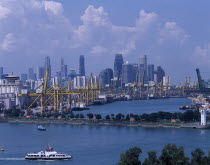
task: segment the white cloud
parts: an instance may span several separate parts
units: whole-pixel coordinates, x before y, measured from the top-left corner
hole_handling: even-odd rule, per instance
[[[15,39],[13,34],[12,33],[8,33],[5,37],[1,45],[1,48],[4,50],[8,51],[12,51],[12,50],[14,47],[15,43]]]
[[[57,2],[51,1],[43,1],[44,6],[46,11],[49,12],[53,13],[55,15],[59,15],[63,14],[63,9],[62,4]]]
[[[0,20],[7,17],[7,15],[11,14],[10,13],[10,10],[7,8],[0,5]]]
[[[195,48],[192,60],[195,65],[200,66],[208,66],[210,63],[210,43],[207,44],[203,46],[204,47],[198,46]]]
[[[13,1],[2,0],[0,3],[0,20],[4,19],[4,21],[0,21],[0,53],[1,59],[8,61],[7,53],[13,55],[14,59],[19,60],[17,54],[21,54],[21,58],[29,58],[35,60],[46,55],[55,57],[60,56],[65,56],[71,61],[75,61],[75,60],[79,54],[92,55],[88,57],[91,64],[98,62],[102,62],[98,69],[101,69],[111,63],[116,53],[121,53],[128,58],[138,60],[138,56],[148,50],[150,50],[149,54],[154,53],[154,57],[160,56],[166,58],[168,57],[169,51],[165,51],[165,44],[175,47],[177,45],[184,44],[189,36],[176,22],[162,22],[157,13],[140,10],[136,20],[134,18],[134,26],[117,26],[111,21],[108,14],[103,7],[95,7],[90,5],[85,9],[84,14],[80,17],[82,22],[79,26],[72,25],[70,20],[66,16],[62,4],[58,2],[41,0],[11,0]],[[101,56],[105,56],[104,60],[101,61]]]
[[[179,43],[182,44],[190,37],[183,29],[178,26],[176,22],[167,22],[163,25],[165,26],[160,30],[160,34],[159,43],[163,44],[164,43],[170,41],[174,41]]]
[[[147,13],[143,10],[142,9],[139,13],[139,17],[136,22],[136,29],[143,32],[149,29],[151,25],[152,24],[156,22],[158,17],[158,15],[156,13],[152,12],[151,13]]]

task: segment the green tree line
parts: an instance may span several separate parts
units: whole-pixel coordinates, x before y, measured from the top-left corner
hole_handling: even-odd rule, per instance
[[[174,144],[167,144],[162,150],[159,157],[158,157],[156,152],[155,151],[151,151],[147,152],[147,157],[142,163],[140,160],[140,156],[142,152],[141,148],[137,147],[130,148],[130,149],[120,155],[120,159],[117,165],[210,165],[210,151],[207,155],[202,149],[198,148],[196,149],[191,152],[191,156],[190,158],[186,156],[185,155],[184,149],[182,146],[178,147]]]

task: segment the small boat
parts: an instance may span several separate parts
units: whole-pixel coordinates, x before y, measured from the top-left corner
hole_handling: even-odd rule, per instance
[[[37,129],[41,131],[46,131],[46,128],[41,125],[39,125]]]
[[[81,103],[76,104],[76,106],[72,108],[72,111],[78,111],[89,110],[89,108],[84,104],[86,103],[79,102]]]
[[[3,146],[0,150],[1,150],[2,152],[6,150],[4,148]]]
[[[45,151],[36,152],[32,153],[28,153],[26,157],[25,155],[25,159],[28,160],[67,160],[72,159],[72,156],[69,155],[64,153],[59,153],[54,150],[55,149],[50,147],[47,149],[45,149]]]

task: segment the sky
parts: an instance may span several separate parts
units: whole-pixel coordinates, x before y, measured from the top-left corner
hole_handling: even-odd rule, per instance
[[[115,54],[122,53],[125,61],[132,63],[139,63],[139,55],[147,54],[149,64],[161,65],[174,83],[183,83],[185,78],[189,76],[195,80],[196,77],[195,68],[200,67],[202,76],[206,79],[209,79],[210,59],[210,12],[209,8],[210,4],[209,0],[196,1],[190,0],[179,1],[175,0],[72,0],[0,0],[0,66],[4,67],[5,72],[19,74],[28,71],[29,66],[35,68],[44,65],[44,56],[50,56],[53,69],[53,72],[60,70],[60,58],[63,57],[69,69],[75,69],[78,73],[79,55],[85,55],[86,67],[86,73],[90,75],[90,71],[97,75],[103,69],[110,67],[112,68]]]

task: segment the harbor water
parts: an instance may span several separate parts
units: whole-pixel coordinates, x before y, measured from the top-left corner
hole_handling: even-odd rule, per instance
[[[140,158],[143,160],[146,156],[147,151],[154,150],[160,153],[161,150],[166,144],[171,143],[184,146],[187,155],[190,156],[190,152],[194,149],[198,147],[202,148],[206,152],[210,150],[210,130],[187,129],[165,128],[140,128],[109,126],[89,126],[60,124],[49,124],[43,125],[48,129],[45,131],[38,131],[37,128],[38,124],[12,123],[0,123],[0,146],[4,146],[5,151],[0,153],[0,165],[65,165],[69,164],[74,165],[115,165],[118,161],[121,153],[131,147],[137,146],[141,148],[143,152]],[[106,112],[104,107],[109,107],[107,114],[123,112],[128,113],[148,113],[155,112],[155,108],[149,109],[149,105],[157,108],[156,111],[162,110],[171,112],[178,111],[178,106],[188,104],[191,102],[185,99],[168,99],[166,100],[148,100],[149,104],[142,101],[126,102],[118,102],[102,106],[94,107],[91,113],[101,113],[105,114]],[[73,156],[73,160],[59,161],[34,161],[24,160],[24,156],[29,152],[37,152],[48,147],[48,143],[57,150],[55,151],[67,153]],[[166,104],[161,104],[161,101],[168,102],[166,107]],[[125,110],[127,106],[129,109]]]

